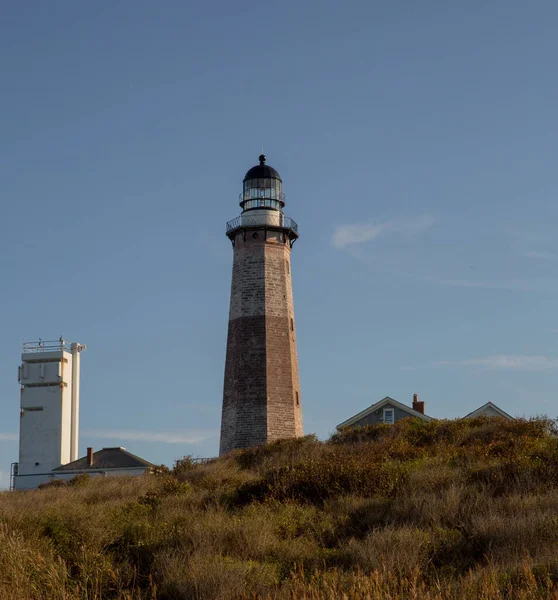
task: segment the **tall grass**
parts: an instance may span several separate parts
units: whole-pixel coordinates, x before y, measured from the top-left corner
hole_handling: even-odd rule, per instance
[[[482,418],[425,423],[416,420],[343,431],[324,443],[311,436],[238,452],[204,465],[196,465],[186,458],[169,471],[137,478],[80,479],[74,485],[0,494],[0,598],[10,600],[143,599],[310,599],[333,598],[407,600],[558,598],[558,438],[555,423],[547,419],[509,421]]]

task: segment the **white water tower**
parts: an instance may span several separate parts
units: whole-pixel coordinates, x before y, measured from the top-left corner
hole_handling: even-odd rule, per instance
[[[68,344],[62,337],[55,342],[41,341],[24,344],[21,366],[19,368],[19,379],[21,386],[19,460],[15,482],[15,489],[30,489],[49,479],[50,472],[55,468],[78,459],[80,354],[87,346],[76,343]]]

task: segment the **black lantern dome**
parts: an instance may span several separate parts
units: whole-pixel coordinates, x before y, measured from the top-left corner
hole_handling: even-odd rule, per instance
[[[259,157],[260,164],[255,166],[248,170],[244,178],[244,181],[252,179],[265,178],[272,178],[281,180],[280,176],[276,169],[266,164],[266,157],[263,153]]]
[[[282,181],[279,174],[276,169],[266,164],[266,156],[262,153],[259,157],[259,164],[248,170],[243,181],[243,191],[240,197],[240,205],[244,211],[255,209],[280,210],[285,205],[284,198],[282,191]]]

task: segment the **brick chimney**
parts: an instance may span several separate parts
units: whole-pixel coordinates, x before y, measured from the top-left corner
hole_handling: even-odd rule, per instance
[[[414,394],[413,397],[413,401],[412,408],[416,411],[422,414],[424,414],[424,409],[425,405],[424,401],[419,401],[418,398],[418,394]]]
[[[92,466],[93,464],[93,448],[89,447],[87,449],[87,464],[88,466]]]

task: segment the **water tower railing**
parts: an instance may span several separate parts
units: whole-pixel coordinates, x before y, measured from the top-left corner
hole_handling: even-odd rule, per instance
[[[31,342],[23,341],[23,352],[26,353],[48,352],[57,351],[62,351],[71,352],[71,344],[62,338],[55,340],[43,340],[39,338],[39,340]]]

